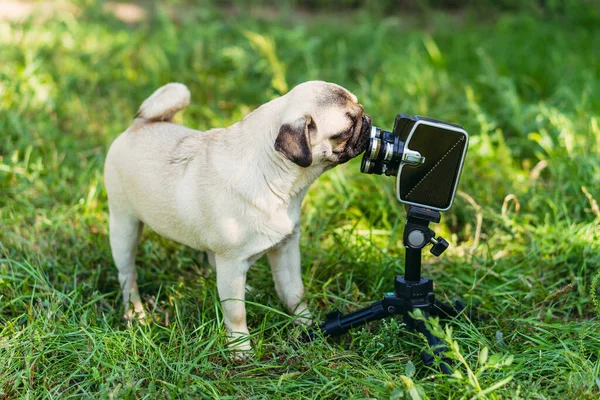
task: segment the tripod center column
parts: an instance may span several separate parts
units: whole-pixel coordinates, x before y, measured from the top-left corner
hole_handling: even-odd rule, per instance
[[[421,278],[421,249],[417,249],[406,247],[405,262],[405,274],[404,274],[406,281],[415,282],[419,282]]]

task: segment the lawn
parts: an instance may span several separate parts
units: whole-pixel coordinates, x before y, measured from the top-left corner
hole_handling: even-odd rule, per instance
[[[600,398],[600,14],[594,2],[550,1],[547,9],[491,10],[347,10],[275,8],[194,7],[182,2],[168,8],[154,7],[134,21],[125,22],[93,1],[80,1],[22,22],[0,21],[0,398],[347,398]],[[298,340],[302,333],[277,298],[266,260],[261,260],[249,271],[248,318],[255,354],[241,363],[228,356],[215,280],[204,255],[145,230],[137,259],[141,294],[155,321],[147,326],[124,324],[117,274],[108,245],[106,196],[102,177],[103,159],[112,140],[129,125],[141,102],[160,86],[174,80],[188,85],[193,101],[177,121],[197,129],[225,126],[301,82],[315,78],[336,82],[355,93],[377,126],[391,129],[396,113],[417,114],[459,123],[470,133],[470,146],[455,204],[433,228],[451,242],[451,248],[438,259],[425,252],[424,274],[433,278],[440,299],[459,299],[477,306],[479,318],[470,320],[464,316],[433,326],[448,342],[455,374],[451,378],[425,366],[418,355],[427,346],[422,337],[404,330],[401,319],[375,323],[338,339],[321,338],[307,345]],[[360,174],[359,159],[325,173],[312,187],[303,205],[301,252],[309,305],[319,318],[335,308],[347,312],[371,304],[393,288],[394,276],[403,272],[402,230],[405,210],[395,199],[393,178]]]

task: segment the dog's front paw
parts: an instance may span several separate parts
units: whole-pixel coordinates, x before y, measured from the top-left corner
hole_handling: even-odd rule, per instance
[[[133,309],[129,308],[125,313],[124,316],[123,316],[127,323],[129,325],[135,321],[145,326],[148,322],[148,316],[145,311],[143,307],[140,308]]]
[[[227,341],[227,347],[230,352],[230,356],[235,360],[242,360],[246,359],[254,354],[252,349],[250,337],[248,334],[234,333],[229,333]]]
[[[311,313],[308,309],[306,303],[300,303],[294,310],[295,317],[294,322],[295,324],[300,325],[310,326],[314,324],[314,321]]]

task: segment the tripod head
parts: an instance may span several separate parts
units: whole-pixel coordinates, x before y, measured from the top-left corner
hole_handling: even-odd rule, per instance
[[[439,211],[415,206],[408,206],[407,211],[407,219],[404,231],[403,242],[406,249],[405,260],[405,273],[404,277],[406,281],[415,282],[419,282],[421,278],[421,252],[424,247],[429,244],[434,244],[430,250],[433,255],[438,256],[442,254],[449,246],[448,242],[440,236],[436,238],[435,233],[429,226],[429,222],[438,223],[441,217]]]
[[[430,251],[433,255],[438,256],[446,250],[449,245],[447,241],[441,237],[435,238],[435,232],[428,227],[429,222],[438,223],[441,217],[438,211],[415,206],[409,206],[407,212],[407,221],[404,233],[403,241],[405,246],[412,249],[420,249],[429,243],[434,244]]]

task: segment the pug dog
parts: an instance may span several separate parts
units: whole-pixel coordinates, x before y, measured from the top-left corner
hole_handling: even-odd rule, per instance
[[[301,204],[309,186],[325,171],[346,162],[364,151],[368,142],[371,120],[354,94],[338,85],[321,81],[310,81],[298,85],[286,94],[259,107],[235,124],[202,132],[174,123],[172,117],[190,103],[190,91],[181,83],[170,83],[160,88],[143,102],[131,126],[113,141],[106,158],[104,176],[108,199],[110,244],[122,291],[126,319],[146,317],[138,290],[135,257],[143,226],[147,226],[164,237],[208,253],[209,264],[216,272],[217,286],[230,346],[239,351],[250,350],[245,305],[246,274],[253,263],[262,255],[267,254],[278,296],[297,317],[298,322],[310,322],[310,316],[304,297],[304,288],[301,276],[300,233]]]

